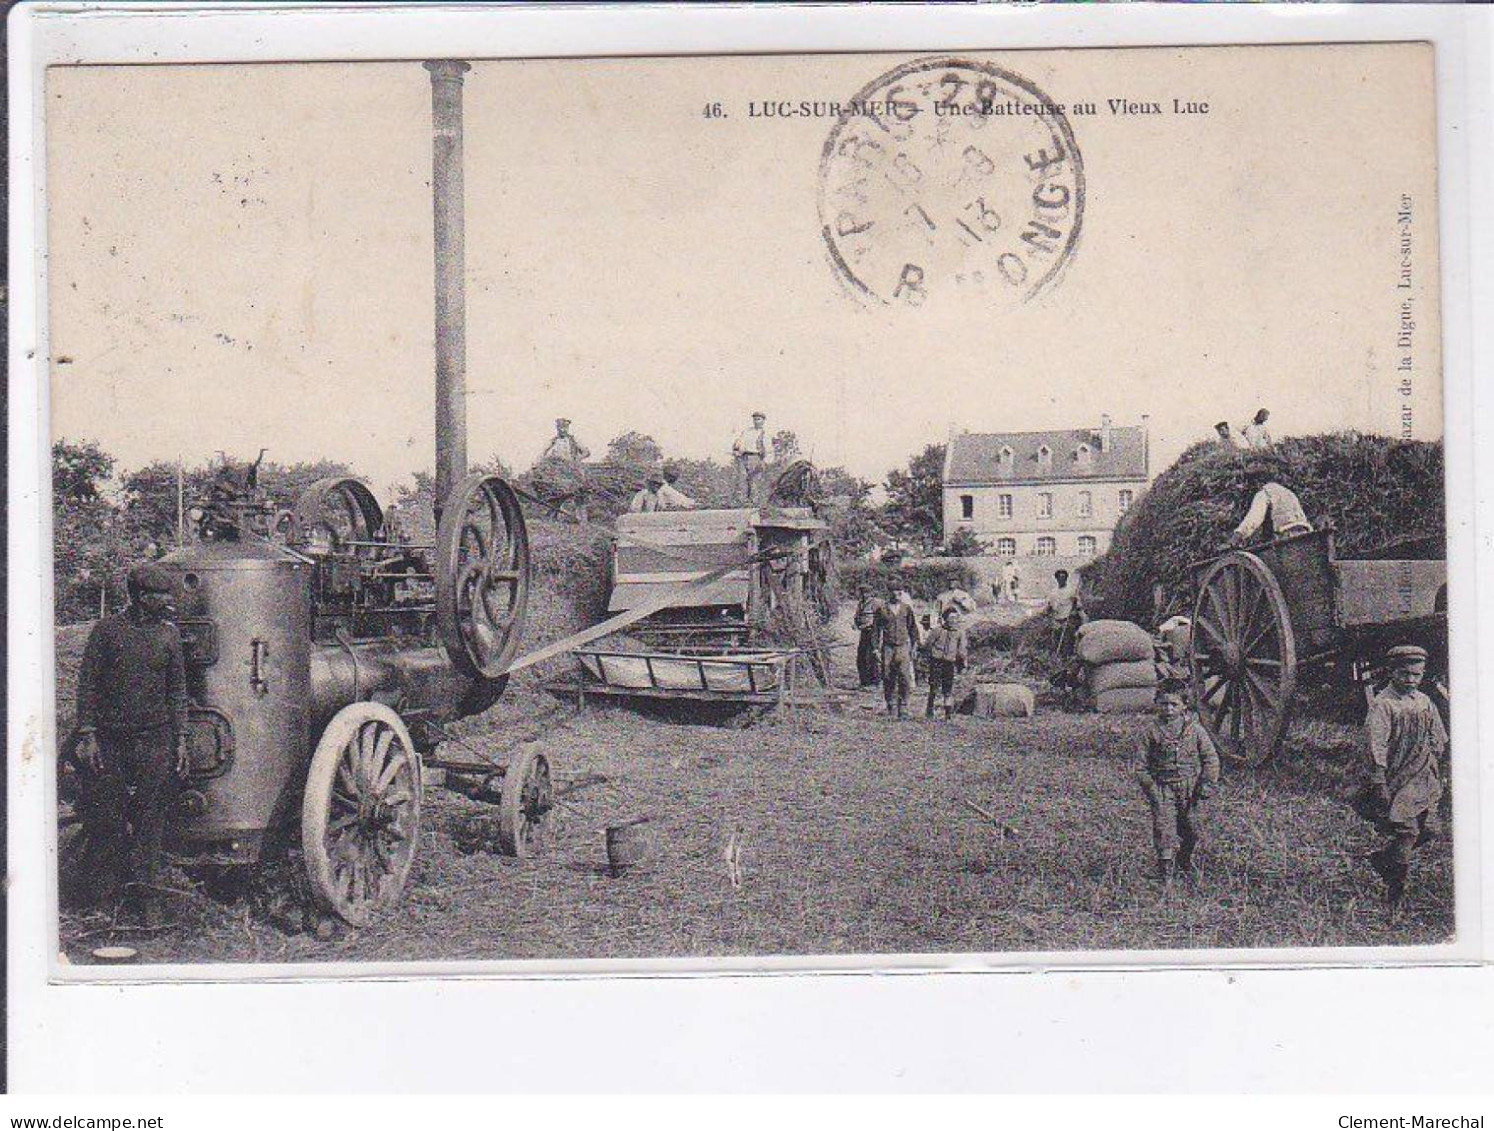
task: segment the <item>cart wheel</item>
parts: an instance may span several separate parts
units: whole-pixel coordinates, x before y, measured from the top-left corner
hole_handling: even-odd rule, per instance
[[[421,769],[406,725],[391,708],[376,702],[356,702],[342,709],[325,728],[312,760],[302,806],[302,848],[313,895],[319,906],[354,926],[361,926],[398,898],[408,878],[416,849],[421,805]]]
[[[1274,576],[1256,554],[1232,551],[1211,565],[1201,581],[1192,627],[1191,669],[1200,715],[1228,757],[1252,766],[1264,764],[1277,752],[1286,729],[1296,683],[1295,639],[1285,598]]]
[[[473,475],[452,491],[442,515],[437,542],[437,616],[441,639],[453,664],[471,679],[495,679],[503,674],[519,646],[529,589],[530,561],[527,531],[517,496],[502,477]]]
[[[536,750],[530,749],[518,753],[505,770],[499,807],[498,838],[502,852],[521,858],[529,858],[538,854],[554,799],[552,780],[548,759]]]

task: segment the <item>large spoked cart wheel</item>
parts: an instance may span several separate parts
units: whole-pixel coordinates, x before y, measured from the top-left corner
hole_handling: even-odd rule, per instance
[[[421,767],[406,725],[392,709],[377,702],[354,702],[334,716],[321,737],[311,763],[302,807],[302,848],[312,893],[318,905],[351,925],[360,927],[397,900],[407,881],[416,850],[421,808]]]
[[[1288,606],[1278,582],[1260,558],[1246,551],[1230,552],[1206,568],[1200,582],[1191,635],[1191,667],[1199,714],[1227,757],[1252,766],[1264,764],[1278,752],[1289,721],[1297,679],[1296,643]]]
[[[452,663],[469,678],[493,680],[503,675],[518,649],[529,590],[529,542],[518,498],[506,481],[496,476],[473,475],[452,492],[443,511],[437,541],[437,619],[441,637]]]

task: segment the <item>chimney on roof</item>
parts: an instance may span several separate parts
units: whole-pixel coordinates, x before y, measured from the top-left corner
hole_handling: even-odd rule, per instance
[[[1099,436],[1099,444],[1101,452],[1108,452],[1111,447],[1111,428],[1112,424],[1111,417],[1107,414],[1102,414]]]
[[[1149,452],[1149,414],[1141,414],[1141,428],[1143,444],[1143,464],[1144,472],[1149,476],[1150,471]]]

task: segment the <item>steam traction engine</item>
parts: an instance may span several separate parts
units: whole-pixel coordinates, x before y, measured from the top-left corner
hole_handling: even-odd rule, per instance
[[[413,862],[421,814],[421,754],[433,750],[444,722],[485,709],[501,693],[521,632],[529,588],[529,547],[518,500],[504,479],[472,475],[452,493],[433,546],[414,546],[390,536],[372,491],[358,479],[324,479],[306,491],[293,511],[272,524],[268,505],[248,494],[216,498],[194,513],[200,540],[159,563],[171,571],[192,704],[188,726],[191,768],[176,833],[181,848],[237,865],[257,862],[278,832],[294,832],[295,822],[315,901],[351,924],[361,924],[399,895]],[[550,770],[543,756],[529,750],[501,772],[500,839],[510,851],[523,851],[550,806]]]

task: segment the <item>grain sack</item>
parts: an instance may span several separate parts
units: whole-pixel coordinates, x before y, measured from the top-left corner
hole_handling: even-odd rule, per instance
[[[1022,684],[1005,684],[983,683],[976,685],[975,689],[961,706],[962,711],[968,709],[975,717],[990,718],[1029,718],[1035,713],[1035,696],[1031,689]]]
[[[1081,660],[1090,665],[1129,661],[1152,660],[1154,649],[1150,635],[1143,629],[1130,621],[1108,620],[1096,620],[1081,626],[1077,636],[1077,651]]]
[[[1097,711],[1104,714],[1123,713],[1140,713],[1152,710],[1155,700],[1155,691],[1151,688],[1132,688],[1116,688],[1095,695],[1095,704]]]
[[[1157,681],[1156,665],[1151,659],[1103,664],[1087,669],[1087,681],[1090,691],[1095,694],[1117,689],[1140,688],[1153,689]]]
[[[1182,661],[1189,655],[1191,644],[1191,619],[1177,614],[1160,624],[1158,631],[1169,647],[1175,660]]]

